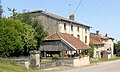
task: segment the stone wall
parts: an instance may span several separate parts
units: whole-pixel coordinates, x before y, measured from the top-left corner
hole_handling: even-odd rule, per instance
[[[45,15],[41,13],[33,13],[32,16],[39,21],[41,21],[42,25],[44,26],[44,30],[48,32],[50,34],[52,34],[58,32],[58,28],[59,20],[56,19],[49,16]]]

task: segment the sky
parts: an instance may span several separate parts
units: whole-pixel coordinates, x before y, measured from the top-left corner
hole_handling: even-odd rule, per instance
[[[108,36],[112,37],[116,40],[120,40],[120,24],[119,26],[120,22],[120,0],[82,0],[81,4],[80,5],[74,14],[75,16],[75,21],[77,21],[81,23],[83,23],[92,27],[91,30],[91,32],[96,32],[96,30],[99,30],[100,34],[101,34],[105,35],[107,32]],[[81,0],[0,0],[2,1],[1,3],[3,7],[4,12],[3,15],[4,16],[8,17],[9,15],[10,17],[10,13],[7,8],[9,7],[10,8],[16,8],[17,12],[22,12],[24,9],[29,11],[36,10],[45,10],[52,13],[68,18],[71,13],[72,15],[78,5],[80,1]]]

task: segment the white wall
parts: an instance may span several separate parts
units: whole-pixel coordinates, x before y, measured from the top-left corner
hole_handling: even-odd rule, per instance
[[[101,52],[105,50],[104,47],[105,46],[97,45],[98,46],[94,45],[94,53],[93,57],[96,58],[101,58]],[[97,53],[98,51],[98,55]]]
[[[90,56],[87,56],[85,57],[73,59],[73,66],[77,67],[86,66],[90,64],[89,57]]]
[[[113,55],[114,47],[114,41],[113,43],[112,39],[107,39],[109,40],[103,40],[103,43],[105,43],[105,50],[112,48],[111,49],[111,55]]]
[[[89,36],[90,38],[89,34],[90,36],[90,32],[89,28],[76,24],[73,24],[68,22],[60,22],[59,25],[59,32],[64,33],[73,34],[74,37],[78,38],[77,35],[81,36],[80,37],[80,40],[85,43],[85,36],[87,36],[87,43],[85,44],[89,45],[89,38],[90,40]],[[66,30],[64,30],[64,23],[66,23]],[[71,31],[71,24],[73,25],[73,31]],[[77,27],[79,26],[79,31],[77,31]],[[87,33],[86,34],[85,29],[87,29]]]

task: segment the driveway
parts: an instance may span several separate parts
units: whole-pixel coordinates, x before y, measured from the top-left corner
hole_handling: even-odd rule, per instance
[[[63,72],[120,72],[120,60],[116,60],[114,61],[104,62],[95,64],[90,66],[84,67],[73,69],[68,70],[64,71],[60,71]]]

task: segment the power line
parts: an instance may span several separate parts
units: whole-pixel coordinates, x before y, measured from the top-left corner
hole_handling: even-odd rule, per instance
[[[99,8],[96,8],[95,12],[88,18],[87,23],[91,18],[92,20],[92,16],[93,18],[99,10],[103,5],[105,1],[106,0],[102,0],[99,6],[97,7]]]
[[[73,13],[74,15],[75,13],[80,5],[81,5],[82,1],[83,0],[80,0],[80,1],[78,5]]]

